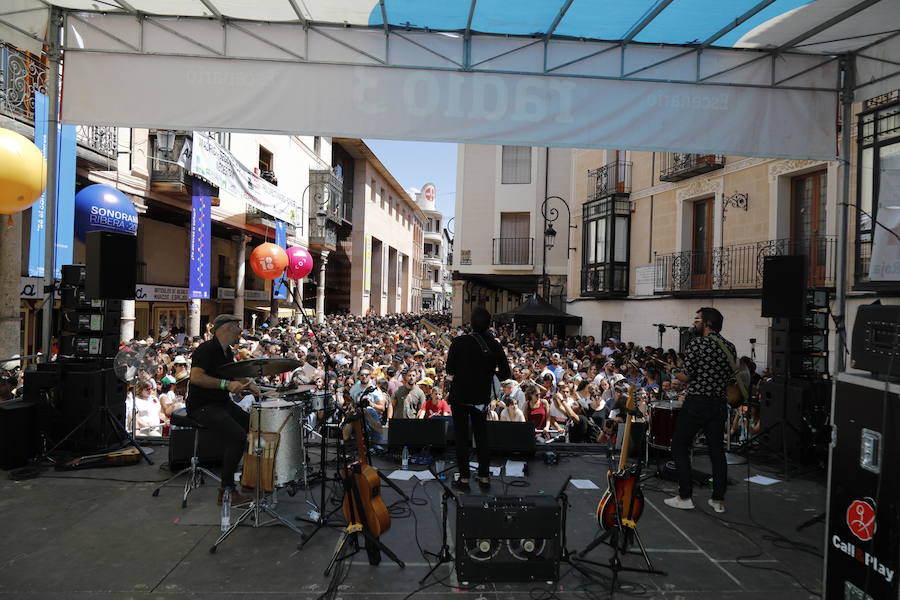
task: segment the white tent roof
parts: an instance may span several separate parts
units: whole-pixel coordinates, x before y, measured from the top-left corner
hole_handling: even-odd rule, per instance
[[[62,117],[68,122],[151,127],[291,132],[401,139],[728,153],[778,157],[835,158],[836,110],[844,65],[851,76],[856,101],[900,88],[900,0],[534,0],[513,3],[499,0],[8,0],[0,11],[0,38],[38,51],[46,33],[50,5],[64,9],[65,94]]]

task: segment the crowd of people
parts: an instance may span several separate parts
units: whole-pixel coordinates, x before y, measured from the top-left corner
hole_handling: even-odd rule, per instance
[[[446,313],[377,316],[330,315],[316,330],[317,340],[306,326],[295,326],[283,321],[274,327],[264,324],[254,330],[243,329],[234,353],[235,360],[283,357],[299,361],[299,368],[257,381],[264,389],[314,388],[312,393],[337,399],[337,404],[364,401],[370,416],[370,432],[377,443],[384,438],[390,418],[421,419],[450,416],[446,382],[446,360],[450,339],[466,331],[466,327],[452,327]],[[677,401],[685,394],[685,386],[672,372],[684,366],[684,356],[673,349],[656,348],[613,339],[598,341],[593,335],[564,337],[513,330],[509,325],[495,325],[493,331],[509,361],[512,377],[501,382],[499,394],[489,403],[488,420],[531,422],[539,438],[580,442],[604,442],[615,436],[629,390],[633,392],[637,408],[645,418],[652,402]],[[130,340],[123,348],[142,353],[147,368],[140,371],[128,394],[126,404],[127,426],[140,436],[168,436],[171,413],[185,405],[193,351],[212,334],[191,338],[163,332],[159,339]],[[736,415],[730,429],[735,437],[745,437],[759,426],[757,409],[741,408],[754,411],[749,420]],[[231,397],[247,411],[253,399],[239,391]],[[761,377],[749,357],[742,357],[757,384]],[[8,379],[12,387],[18,374],[13,372],[0,377],[0,393]]]

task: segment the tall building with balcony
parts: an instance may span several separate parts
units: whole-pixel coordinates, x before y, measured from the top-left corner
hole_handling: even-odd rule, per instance
[[[436,207],[436,197],[437,193],[434,184],[428,182],[416,196],[416,201],[423,211],[425,222],[423,233],[424,240],[423,249],[423,269],[421,274],[422,308],[426,310],[445,310],[450,308],[450,299],[452,290],[447,277],[446,266],[446,259],[448,250],[443,231],[444,217]]]
[[[461,144],[458,149],[452,296],[453,323],[466,322],[473,307],[483,306],[493,313],[506,311],[518,306],[528,294],[538,293],[559,308],[567,296],[567,262],[576,238],[568,233],[575,224],[571,193],[572,151],[565,149]]]
[[[422,283],[425,216],[421,209],[366,144],[363,140],[352,138],[332,138],[335,170],[341,172],[346,193],[343,198],[352,198],[352,207],[348,208],[352,230],[345,242],[340,242],[339,255],[343,252],[350,267],[350,277],[339,297],[347,303],[341,307],[354,314],[384,314],[422,311]]]
[[[735,344],[740,355],[753,356],[760,368],[767,365],[770,319],[761,317],[761,296],[765,256],[802,255],[806,266],[808,288],[824,292],[833,300],[836,278],[836,227],[838,164],[831,162],[753,158],[734,156],[588,150],[574,150],[575,173],[588,173],[574,179],[574,196],[579,200],[578,224],[583,236],[569,269],[571,282],[568,311],[583,317],[583,333],[600,338],[617,337],[644,345],[684,348],[696,310],[712,305],[725,315],[724,335]],[[619,174],[628,175],[622,187]]]

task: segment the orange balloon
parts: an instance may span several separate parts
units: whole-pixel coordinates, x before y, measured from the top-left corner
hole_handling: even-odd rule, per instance
[[[266,242],[256,247],[252,252],[250,256],[250,262],[251,268],[256,275],[264,279],[274,280],[279,278],[288,264],[288,257],[285,249],[275,244]]]

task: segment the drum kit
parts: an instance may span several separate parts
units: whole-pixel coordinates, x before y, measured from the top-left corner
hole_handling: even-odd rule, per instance
[[[250,409],[250,442],[245,458],[242,485],[255,488],[253,499],[228,529],[223,532],[210,549],[211,554],[244,521],[249,520],[253,528],[279,523],[298,533],[305,540],[305,534],[295,524],[275,511],[278,490],[285,490],[292,497],[299,487],[308,488],[316,474],[310,474],[307,442],[312,432],[310,416],[332,408],[330,399],[324,391],[317,392],[314,384],[284,389],[272,388],[254,396]],[[218,372],[227,379],[249,378],[256,379],[292,371],[301,365],[294,359],[274,358],[244,360],[221,366]],[[323,451],[320,461],[319,473],[323,473],[325,456]],[[261,520],[263,512],[271,519],[265,522]]]

